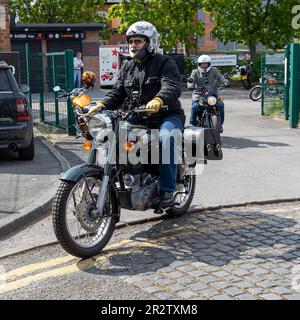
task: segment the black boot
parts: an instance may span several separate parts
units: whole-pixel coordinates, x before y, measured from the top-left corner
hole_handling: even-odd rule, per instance
[[[166,208],[173,207],[175,204],[175,200],[173,194],[173,192],[165,191],[161,191],[160,200],[160,204],[161,208]]]

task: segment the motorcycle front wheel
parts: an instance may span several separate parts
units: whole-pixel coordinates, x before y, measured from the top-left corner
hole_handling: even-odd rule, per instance
[[[118,216],[118,209],[117,202],[111,191],[107,193],[103,214],[101,217],[96,215],[97,199],[102,180],[98,177],[89,176],[82,179],[77,182],[63,181],[60,185],[54,198],[52,209],[53,226],[57,239],[64,250],[74,256],[81,258],[88,258],[100,253],[101,251],[109,241],[114,231]]]
[[[218,131],[219,133],[221,130],[222,126],[220,118],[220,112],[219,115],[212,115],[210,120],[211,124],[210,123],[210,128],[212,128]]]
[[[257,101],[262,98],[261,97],[262,92],[261,94],[262,89],[260,85],[256,85],[258,86],[254,86],[251,90],[249,94],[250,99],[254,101]]]

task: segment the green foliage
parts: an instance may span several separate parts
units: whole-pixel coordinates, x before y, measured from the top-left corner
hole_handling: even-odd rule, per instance
[[[299,0],[241,0],[237,1],[221,0],[204,0],[205,8],[210,14],[215,24],[214,31],[218,39],[226,43],[234,41],[249,47],[252,58],[255,56],[256,52],[255,46],[260,43],[274,50],[281,49],[286,44],[292,41],[296,31],[292,27],[292,21],[293,17],[292,10],[293,6],[298,4]]]
[[[117,17],[120,21],[120,25],[119,32],[121,33],[127,30],[130,25],[140,20],[144,20],[154,24],[161,36],[160,40],[161,44],[167,51],[181,43],[185,44],[187,52],[192,48],[196,46],[195,42],[191,41],[190,36],[194,34],[201,38],[204,34],[204,26],[202,22],[195,21],[195,16],[197,12],[197,8],[202,6],[203,0],[131,0],[133,1],[123,0],[121,3],[111,6],[107,18],[109,21]]]
[[[30,0],[9,0],[9,7],[11,12],[19,17],[19,21],[22,23],[81,23],[102,22],[103,18],[101,18],[97,12],[103,8],[104,0],[53,0],[38,0],[34,1]]]
[[[284,113],[284,104],[283,100],[279,99],[273,99],[265,108],[265,115],[268,116],[274,117],[277,116],[282,116]]]
[[[190,75],[193,69],[197,68],[197,64],[195,60],[189,58],[185,58],[184,61],[184,72],[186,75]]]

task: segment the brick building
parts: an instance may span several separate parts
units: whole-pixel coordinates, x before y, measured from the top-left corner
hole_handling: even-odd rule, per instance
[[[9,22],[8,5],[8,0],[0,0],[0,52],[7,52],[11,50],[10,37],[10,26]]]

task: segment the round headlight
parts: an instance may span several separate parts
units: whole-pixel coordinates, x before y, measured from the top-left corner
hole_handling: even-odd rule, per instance
[[[88,128],[90,133],[92,137],[99,140],[103,138],[109,134],[111,132],[112,128],[112,124],[111,119],[107,116],[103,114],[98,114],[91,117],[91,118],[88,122]]]
[[[213,106],[217,104],[217,98],[213,96],[209,96],[208,99],[208,104],[211,106]]]

